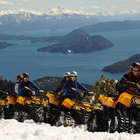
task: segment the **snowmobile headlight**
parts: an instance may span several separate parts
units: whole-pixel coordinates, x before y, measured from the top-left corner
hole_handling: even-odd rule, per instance
[[[27,105],[31,104],[31,101],[30,100],[26,100],[26,104],[29,104]]]
[[[80,106],[76,104],[73,106],[73,109],[77,110],[81,110]]]
[[[140,105],[140,97],[134,97],[132,101],[134,105],[135,104]]]
[[[43,100],[42,102],[43,106],[47,107],[48,105],[48,100]]]

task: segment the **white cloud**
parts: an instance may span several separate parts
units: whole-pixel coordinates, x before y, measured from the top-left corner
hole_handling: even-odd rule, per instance
[[[90,9],[88,8],[93,9],[100,9],[101,7],[102,6],[92,5],[90,6],[84,8],[86,9]]]
[[[93,10],[101,9],[103,7],[96,5],[90,5],[86,6],[83,7],[82,5],[80,8],[82,10],[86,10],[93,9],[91,10],[95,9]]]
[[[14,2],[10,2],[5,0],[0,0],[0,5],[12,5],[13,3]]]

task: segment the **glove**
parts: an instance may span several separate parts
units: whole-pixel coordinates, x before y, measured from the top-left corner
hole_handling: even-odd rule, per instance
[[[88,91],[84,93],[84,96],[93,96],[93,92],[89,91]]]
[[[138,83],[136,83],[136,85],[138,89],[139,91],[140,89],[140,84]]]
[[[39,90],[40,93],[44,93],[44,90]]]
[[[88,92],[89,97],[91,94],[92,96],[94,92],[90,91],[91,92]]]
[[[34,91],[32,91],[32,95],[35,95],[37,93]]]

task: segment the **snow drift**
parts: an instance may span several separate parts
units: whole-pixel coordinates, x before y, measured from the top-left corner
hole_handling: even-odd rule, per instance
[[[0,139],[3,140],[8,140],[12,139],[17,140],[139,140],[140,138],[140,134],[134,134],[122,133],[118,133],[110,134],[106,132],[95,132],[93,133],[85,131],[85,130],[78,127],[77,128],[65,127],[53,127],[47,124],[41,123],[43,124],[35,124],[33,121],[29,120],[25,121],[24,123],[20,123],[15,120],[6,120],[2,119],[1,121],[0,119]]]

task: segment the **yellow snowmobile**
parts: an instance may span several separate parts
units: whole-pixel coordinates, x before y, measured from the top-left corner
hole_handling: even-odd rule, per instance
[[[87,130],[92,132],[97,131],[98,128],[97,123],[97,118],[98,114],[102,109],[103,108],[99,105],[92,104],[83,102],[83,101],[72,100],[72,99],[67,98],[63,100],[62,105],[65,109],[65,115],[68,117],[69,116],[73,118],[75,123],[75,125],[83,124],[86,125],[87,129]],[[67,123],[66,125],[68,125]]]
[[[116,131],[116,108],[118,101],[118,97],[110,97],[103,95],[99,95],[98,99],[101,104],[102,104],[103,108],[102,115],[99,116],[100,120],[102,120],[103,127],[102,128],[104,127],[104,131],[110,132],[112,133]]]
[[[4,91],[0,90],[0,119],[2,117],[4,113],[4,109],[7,103],[6,100],[8,94]]]
[[[90,131],[94,131],[94,127],[93,121],[95,118],[96,110],[100,110],[101,108],[101,106],[82,102],[82,101],[73,100],[68,98],[66,98],[60,103],[61,98],[54,93],[47,92],[46,95],[49,101],[49,109],[46,111],[49,117],[48,117],[46,122],[50,123],[52,125],[60,125],[69,126],[73,126],[81,124],[86,124],[88,128]]]
[[[4,118],[6,119],[10,119],[14,118],[15,109],[16,101],[16,97],[13,95],[8,95],[6,98],[6,104],[4,110]]]
[[[74,100],[72,100],[68,98],[64,99],[64,100],[61,105],[69,109],[74,109],[80,111],[81,110],[82,111],[91,112],[95,110],[97,110],[101,108],[101,106],[95,105],[89,103],[85,103],[80,101]]]
[[[109,109],[114,109],[117,115],[117,120],[118,126],[117,126],[119,130],[118,131],[122,132],[126,130],[128,132],[132,130],[128,130],[133,128],[132,132],[140,132],[140,127],[138,127],[140,123],[140,105],[140,89],[136,84],[132,82],[128,82],[127,85],[128,87],[132,87],[136,89],[137,90],[133,93],[123,92],[117,97],[109,97],[102,95],[100,95],[98,99],[102,104],[103,105]],[[127,126],[131,128],[119,128],[122,126]],[[123,122],[126,122],[126,124],[123,124]],[[115,113],[114,116],[115,118]],[[129,119],[128,117],[129,115]],[[133,125],[132,123],[133,121]]]
[[[58,125],[56,126],[60,125],[56,123],[58,122],[61,112],[61,111],[59,103],[59,96],[52,92],[47,92],[46,91],[45,96],[48,100],[48,104],[45,108],[44,106],[44,122],[47,123],[48,123],[53,126],[54,125]]]
[[[47,99],[42,95],[41,95],[38,93],[36,93],[30,89],[28,89],[30,92],[34,94],[34,95],[27,97],[19,96],[16,101],[16,117],[18,121],[23,122],[26,118],[30,118],[34,120],[36,122],[40,122],[44,121],[44,106],[45,108],[48,104],[48,99]]]
[[[120,103],[124,105],[129,108],[130,108],[136,103],[138,108],[140,108],[140,95],[131,94],[126,92],[122,92],[124,93],[121,93],[119,97],[118,97],[116,101],[116,97],[109,97],[102,95],[98,96],[100,97],[98,98],[101,103],[106,106],[112,108],[116,108],[117,104]]]
[[[7,92],[0,90],[0,106],[1,110],[0,108],[0,114],[3,115],[4,118],[6,119],[10,119],[14,117],[14,113],[15,109],[16,98],[12,95],[11,95]]]

